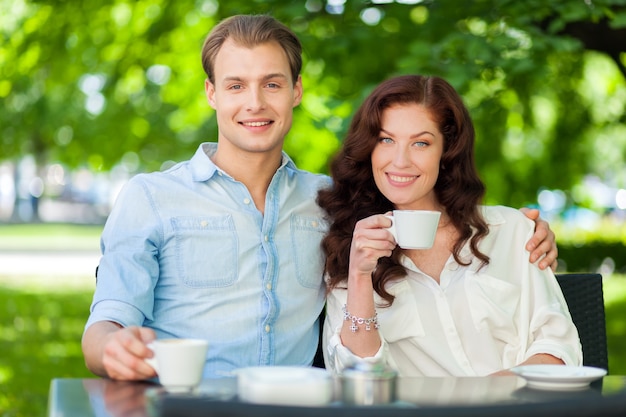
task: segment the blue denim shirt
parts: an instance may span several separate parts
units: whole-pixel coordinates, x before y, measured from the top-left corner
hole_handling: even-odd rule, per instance
[[[138,325],[155,329],[158,338],[187,337],[208,339],[209,347],[204,378],[220,377],[239,367],[263,365],[311,365],[316,350],[318,338],[318,316],[324,304],[323,259],[320,242],[329,227],[315,201],[318,189],[330,185],[329,177],[298,170],[286,154],[267,191],[264,215],[257,210],[247,188],[214,165],[208,156],[216,151],[216,143],[203,143],[190,161],[179,163],[167,171],[134,176],[123,188],[103,230],[101,241],[102,256],[90,316],[85,328],[95,322],[104,320],[116,322],[124,326]]]

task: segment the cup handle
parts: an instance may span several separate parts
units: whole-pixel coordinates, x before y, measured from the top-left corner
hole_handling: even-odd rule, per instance
[[[144,358],[144,362],[145,362],[154,369],[157,373],[158,375],[158,367],[156,359],[156,356],[154,356],[150,358]],[[155,352],[154,345],[152,342],[147,344],[147,347],[154,352]]]
[[[393,216],[391,215],[385,215],[385,217],[386,217],[392,221],[392,225],[389,227],[384,229],[388,230],[393,236],[396,242],[397,244],[398,237],[397,239],[397,234],[395,226],[395,222]]]

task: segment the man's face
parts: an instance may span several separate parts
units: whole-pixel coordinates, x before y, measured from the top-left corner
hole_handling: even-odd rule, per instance
[[[265,43],[249,48],[241,46],[227,38],[216,56],[214,67],[214,85],[207,80],[205,84],[206,95],[209,103],[216,111],[219,133],[219,142],[226,147],[232,146],[239,151],[254,153],[262,153],[282,150],[284,139],[292,124],[293,108],[300,103],[302,95],[302,86],[300,76],[294,86],[290,69],[286,54],[279,44],[274,42]]]

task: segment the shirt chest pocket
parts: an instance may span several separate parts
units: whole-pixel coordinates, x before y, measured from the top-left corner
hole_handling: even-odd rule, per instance
[[[290,220],[291,238],[291,254],[295,264],[296,275],[299,283],[303,286],[309,288],[318,289],[323,283],[324,257],[321,247],[321,241],[329,229],[327,222],[320,218],[311,216],[303,216],[293,215]]]
[[[230,215],[223,216],[181,217],[171,219],[175,245],[175,262],[178,274],[185,285],[194,288],[215,288],[229,286],[236,282],[238,274],[238,241],[234,223]]]
[[[513,284],[486,274],[467,272],[465,283],[472,319],[477,330],[490,332],[493,337],[508,343],[516,343],[518,332],[518,326],[516,318],[519,314],[519,308],[521,288]]]
[[[410,284],[405,280],[397,283],[387,289],[389,293],[395,296],[392,307],[377,309],[380,328],[380,331],[386,341],[390,343],[405,339],[412,338],[425,337],[425,331],[418,310],[416,301],[411,292]],[[384,301],[375,294],[375,302],[378,304]]]

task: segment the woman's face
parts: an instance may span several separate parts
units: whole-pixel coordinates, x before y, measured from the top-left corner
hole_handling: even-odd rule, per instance
[[[384,110],[382,117],[381,130],[378,142],[372,153],[371,160],[374,179],[379,191],[399,209],[413,209],[429,210],[440,209],[434,192],[434,186],[438,177],[441,157],[443,152],[444,142],[443,136],[427,110],[422,106],[415,103],[409,104],[396,104]]]

